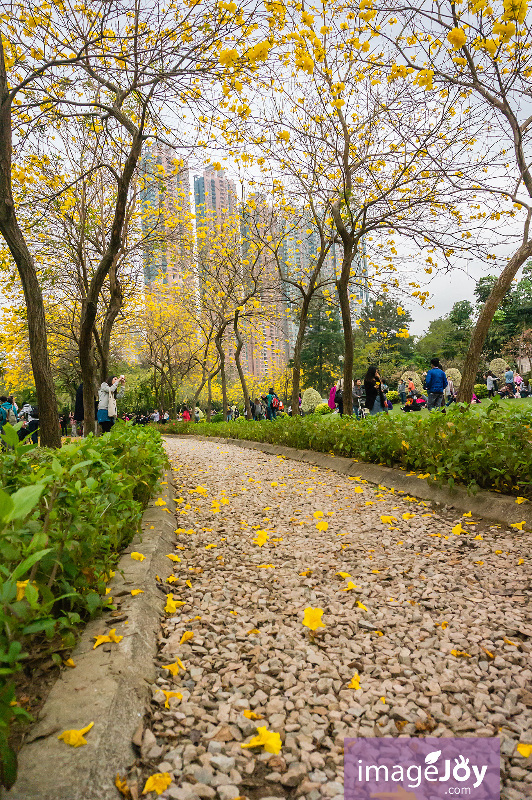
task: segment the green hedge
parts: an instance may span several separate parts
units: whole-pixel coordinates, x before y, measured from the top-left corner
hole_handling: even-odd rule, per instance
[[[474,491],[480,488],[495,490],[532,499],[532,401],[495,401],[485,406],[452,405],[444,415],[440,412],[408,414],[381,414],[359,421],[353,418],[328,417],[324,419],[315,415],[302,418],[286,418],[272,422],[221,423],[202,427],[201,435],[246,439],[334,453],[363,461],[398,467],[429,474],[439,482],[449,484],[462,483]],[[198,433],[194,425],[175,424],[163,427],[163,432]]]
[[[0,783],[10,787],[16,775],[16,759],[7,741],[11,717],[27,717],[24,711],[12,703],[14,699],[13,676],[22,666],[33,637],[53,639],[58,646],[71,647],[75,641],[76,627],[108,603],[105,597],[105,583],[122,550],[137,532],[143,510],[151,496],[166,461],[160,433],[153,427],[142,428],[119,423],[108,433],[96,439],[92,437],[68,443],[58,450],[39,449],[32,445],[20,444],[15,430],[7,424],[3,438],[8,447],[0,457]],[[61,657],[56,651],[52,657],[61,664]]]

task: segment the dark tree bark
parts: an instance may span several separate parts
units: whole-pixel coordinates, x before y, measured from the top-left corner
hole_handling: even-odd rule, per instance
[[[121,285],[117,275],[117,257],[115,259],[109,273],[109,281],[110,299],[106,311],[100,335],[94,327],[94,335],[98,351],[99,361],[100,382],[106,381],[109,371],[109,358],[111,337],[114,324],[123,305],[123,294]]]
[[[128,156],[117,182],[117,193],[113,223],[109,240],[107,247],[91,279],[86,296],[83,300],[80,324],[79,349],[80,364],[84,389],[84,399],[85,429],[87,433],[95,431],[94,403],[89,399],[95,387],[95,370],[92,346],[94,324],[96,319],[99,295],[105,280],[114,263],[122,244],[122,236],[127,204],[128,194],[133,176],[141,153],[144,136],[138,131],[133,137]]]
[[[238,326],[239,313],[238,308],[235,312],[234,321],[234,329],[237,342],[237,347],[235,351],[235,361],[242,388],[247,419],[251,421],[252,417],[249,395],[244,373],[242,368],[240,356],[244,344]]]
[[[471,402],[477,372],[483,346],[493,317],[504,297],[511,287],[512,282],[523,263],[532,256],[532,240],[524,242],[512,257],[494,285],[484,305],[481,310],[477,321],[472,333],[462,372],[462,378],[458,394],[458,401],[467,403]]]
[[[352,404],[353,358],[353,348],[354,346],[348,283],[350,274],[352,259],[352,252],[347,248],[345,248],[341,275],[336,284],[341,312],[344,336],[344,367],[343,408],[343,413],[348,416],[352,415],[353,409]]]
[[[3,41],[0,35],[0,231],[8,246],[17,267],[23,289],[27,311],[28,335],[32,368],[38,401],[41,445],[56,448],[61,446],[57,401],[51,364],[48,351],[44,304],[38,277],[33,258],[27,246],[16,216],[12,191],[11,172],[12,150],[11,99],[8,86],[5,66]]]
[[[301,362],[301,355],[307,323],[308,311],[314,290],[306,292],[303,296],[303,301],[300,313],[298,329],[292,360],[293,364],[292,369],[292,395],[291,400],[292,414],[293,418],[299,415],[299,398],[300,384]]]
[[[222,341],[225,330],[225,325],[218,330],[215,339],[215,344],[219,354],[220,364],[220,369],[222,389],[222,398],[224,421],[227,421],[228,415],[227,386],[226,380],[225,359],[225,353],[224,353]]]

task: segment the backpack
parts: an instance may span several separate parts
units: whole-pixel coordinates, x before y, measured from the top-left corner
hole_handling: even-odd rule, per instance
[[[7,414],[6,413],[7,421],[8,422],[12,425],[13,425],[17,424],[18,420],[18,419],[15,413],[12,404],[7,410],[6,408]]]
[[[273,409],[278,409],[279,407],[279,401],[277,397],[275,396],[273,396],[272,400],[272,404],[271,404]]]

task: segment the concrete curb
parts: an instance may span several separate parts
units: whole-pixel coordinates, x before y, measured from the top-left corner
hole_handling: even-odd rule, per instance
[[[525,520],[527,529],[532,529],[532,503],[516,504],[515,497],[488,491],[481,491],[470,495],[465,487],[457,486],[453,489],[438,486],[427,479],[421,479],[402,470],[309,450],[301,450],[286,446],[238,439],[215,437],[204,437],[196,435],[167,434],[163,436],[174,438],[190,438],[202,441],[210,441],[242,447],[305,462],[350,476],[359,476],[372,483],[401,490],[415,497],[453,508],[463,513],[471,511],[474,516],[505,525]]]
[[[77,668],[64,670],[52,689],[27,742],[19,753],[19,771],[16,785],[5,795],[8,800],[114,800],[119,796],[114,784],[117,772],[125,773],[125,767],[136,760],[131,740],[144,715],[145,709],[156,674],[154,660],[164,599],[156,586],[155,574],[164,579],[173,572],[173,564],[165,555],[174,551],[175,506],[171,485],[171,474],[167,471],[160,495],[166,502],[166,506],[156,506],[153,499],[142,517],[142,533],[137,534],[120,559],[110,586],[112,596],[121,603],[119,617],[101,616],[88,624],[72,656]],[[94,720],[94,726],[86,736],[88,745],[74,748],[58,740],[57,735],[67,729],[80,729]],[[113,629],[125,638],[118,644],[104,644],[93,650],[93,637]],[[129,554],[137,550],[146,556],[144,561],[132,560]],[[145,593],[132,597],[131,589],[142,589]]]

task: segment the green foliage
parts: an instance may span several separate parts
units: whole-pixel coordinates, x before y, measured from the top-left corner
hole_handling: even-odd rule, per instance
[[[315,389],[311,388],[307,388],[303,393],[302,398],[301,410],[305,413],[313,413],[318,406],[318,405],[322,404],[322,400],[321,396]]]
[[[429,473],[435,481],[452,486],[456,483],[464,484],[472,491],[484,488],[532,498],[532,400],[510,402],[496,400],[488,405],[472,407],[467,404],[456,404],[449,407],[446,414],[381,414],[358,421],[353,418],[334,416],[323,420],[315,415],[303,418],[285,418],[273,424],[266,421],[237,425],[230,423],[208,426],[204,431],[205,435],[247,439],[327,452],[365,461]],[[178,433],[194,433],[193,425],[174,425],[172,431]]]
[[[399,313],[397,309],[401,306],[401,301],[388,295],[382,295],[371,300],[369,304],[363,308],[354,334],[354,374],[362,378],[370,365],[378,366],[381,375],[389,380],[397,377],[405,364],[411,361],[413,351],[412,340],[396,336],[397,332],[408,327],[412,320],[410,312],[406,311]]]
[[[337,308],[324,298],[322,293],[318,292],[310,303],[306,329],[301,354],[301,361],[303,385],[317,386],[318,391],[322,394],[336,382],[339,372],[339,358],[344,350],[344,338]]]
[[[321,403],[316,406],[314,413],[321,415],[329,414],[332,413],[332,409],[329,407],[328,403]]]
[[[462,376],[461,372],[457,369],[451,368],[446,370],[446,375],[448,379],[453,381],[454,386],[455,390],[458,390],[461,384]]]
[[[15,429],[7,423],[2,439],[8,447],[0,456],[0,774],[5,786],[11,786],[16,775],[16,758],[8,743],[9,723],[13,717],[22,715],[21,709],[11,704],[13,697],[12,677],[21,667],[34,636],[51,638],[59,632],[65,647],[74,645],[76,625],[110,603],[105,598],[105,582],[121,551],[129,542],[138,528],[142,512],[150,497],[166,460],[160,434],[152,427],[143,428],[117,423],[111,432],[96,439],[92,437],[66,444],[59,450],[40,450],[31,444],[20,444]]]
[[[390,390],[387,394],[387,399],[391,401],[393,405],[399,402],[400,402],[400,397],[398,392],[394,390]]]
[[[411,380],[414,384],[416,391],[421,393],[424,391],[423,387],[423,383],[419,373],[411,370],[408,370],[401,375],[401,380],[403,380],[407,386],[408,391],[408,381]]]
[[[211,416],[211,422],[215,423],[222,422],[224,421],[224,417],[223,412],[219,412]]]
[[[488,390],[486,384],[475,384],[474,387],[474,394],[480,399],[482,399],[488,397]]]

